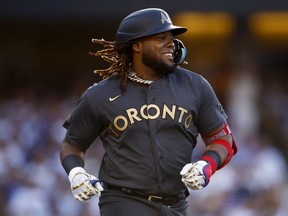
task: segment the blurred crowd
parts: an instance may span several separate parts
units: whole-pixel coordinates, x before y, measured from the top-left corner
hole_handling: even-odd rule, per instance
[[[272,85],[267,85],[267,80],[271,83],[271,79],[261,79],[254,73],[244,68],[239,67],[239,72],[235,71],[230,83],[233,84],[227,92],[225,106],[231,122],[231,127],[239,147],[239,151],[230,164],[214,175],[208,187],[199,191],[191,191],[189,198],[189,215],[208,216],[287,216],[288,208],[287,156],[282,152],[286,149],[287,141],[288,117],[287,113],[288,103],[285,83],[281,83],[281,80],[274,80]],[[88,204],[82,204],[74,200],[71,193],[68,178],[60,163],[59,156],[59,146],[65,134],[62,124],[75,105],[78,99],[75,94],[67,95],[65,99],[55,96],[40,99],[32,90],[22,90],[11,98],[0,101],[0,212],[1,216],[98,216],[98,197],[93,198]],[[94,145],[90,148],[87,157],[86,170],[92,174],[97,175],[103,152],[100,140],[96,140]],[[193,155],[193,160],[197,159],[201,154],[203,144],[200,139]]]

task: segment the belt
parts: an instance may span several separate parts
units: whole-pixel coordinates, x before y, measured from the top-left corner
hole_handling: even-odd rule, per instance
[[[104,184],[104,188],[107,190],[112,190],[119,191],[126,194],[144,199],[150,201],[157,203],[162,204],[169,206],[175,205],[176,204],[180,201],[184,199],[189,195],[189,191],[186,189],[177,194],[173,195],[164,196],[152,195],[147,194],[142,192],[137,191],[127,188],[111,185]]]

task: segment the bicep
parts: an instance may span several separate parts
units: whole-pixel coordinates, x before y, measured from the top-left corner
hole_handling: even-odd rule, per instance
[[[200,104],[198,112],[197,124],[198,130],[201,134],[206,133],[210,133],[220,128],[227,118],[227,116],[219,100],[210,84],[204,79],[202,83],[201,93],[200,100]]]

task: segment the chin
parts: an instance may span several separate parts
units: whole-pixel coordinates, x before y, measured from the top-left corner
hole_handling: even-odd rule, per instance
[[[168,74],[173,72],[175,70],[176,66],[172,60],[170,61],[161,61],[151,58],[146,58],[148,57],[144,58],[143,59],[143,63],[147,66],[154,70],[157,74],[162,75]]]
[[[168,74],[174,72],[174,71],[176,67],[177,66],[173,63],[164,63],[164,65],[163,63],[159,69],[158,67],[159,74],[164,74],[162,75]]]

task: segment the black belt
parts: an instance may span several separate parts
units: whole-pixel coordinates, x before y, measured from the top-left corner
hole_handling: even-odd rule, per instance
[[[177,204],[180,201],[184,199],[189,195],[189,191],[187,189],[177,194],[169,196],[165,196],[151,195],[137,191],[127,188],[110,185],[104,184],[104,188],[107,190],[113,190],[122,192],[129,195],[145,199],[153,202],[160,203],[165,205],[170,206]]]

